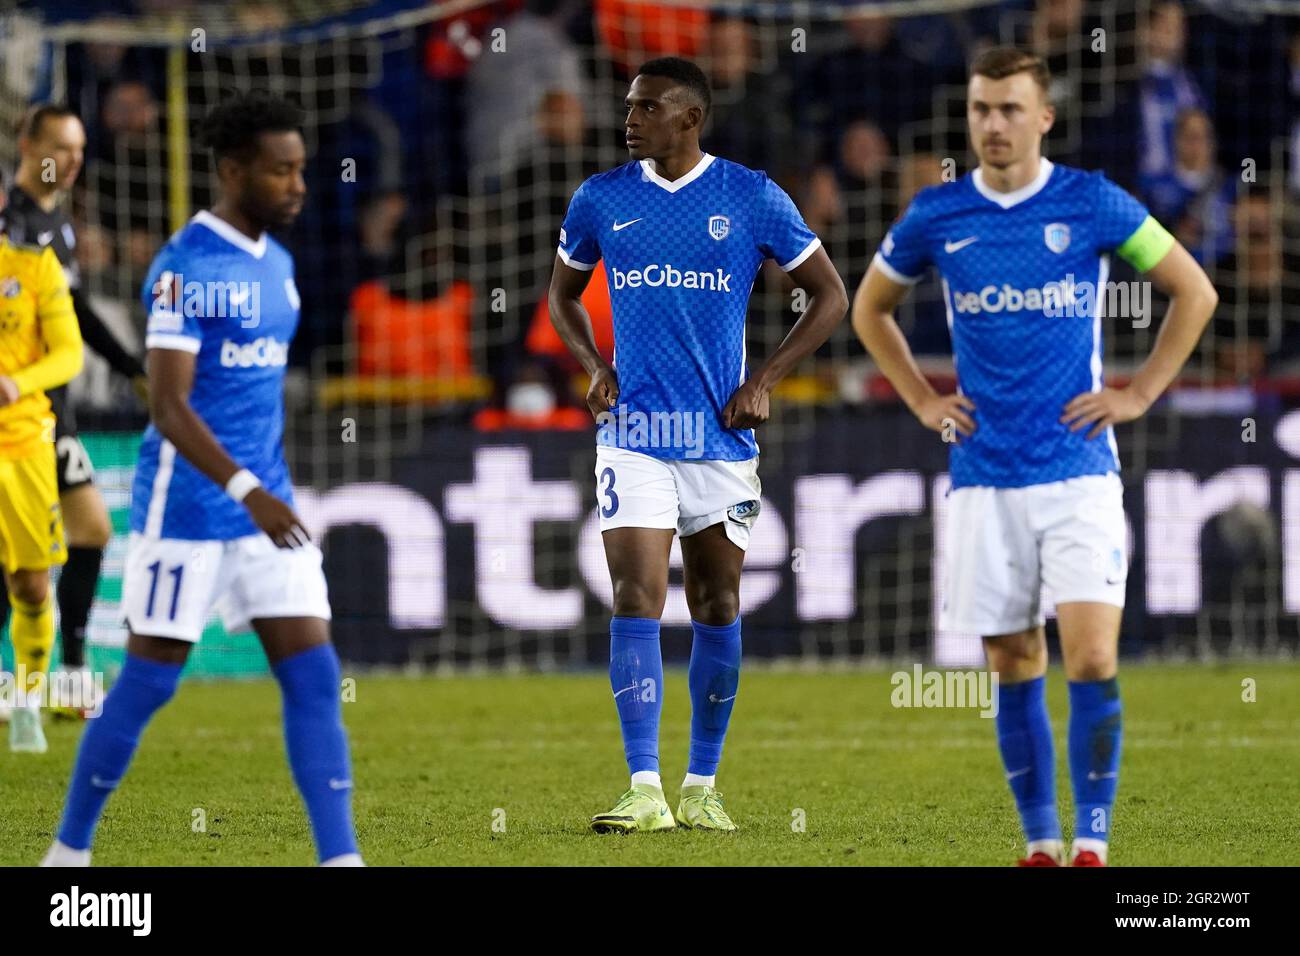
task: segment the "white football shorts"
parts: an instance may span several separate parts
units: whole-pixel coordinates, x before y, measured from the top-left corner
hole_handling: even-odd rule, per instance
[[[945,591],[940,623],[945,630],[989,636],[1025,631],[1045,622],[1040,598],[1044,584],[1055,603],[1094,602],[1124,607],[1128,560],[1122,483],[1117,473],[1083,476],[1020,488],[968,487],[951,490],[947,503]]]
[[[132,633],[197,642],[214,607],[218,609],[227,632],[250,630],[253,618],[313,617],[329,620],[331,616],[321,552],[313,542],[294,549],[280,549],[263,533],[230,540],[186,540],[149,537],[133,532],[130,537],[123,578],[122,610]]]
[[[750,531],[760,511],[761,484],[757,474],[758,456],[744,461],[659,459],[636,451],[601,445],[596,458],[597,499],[601,532],[623,527],[672,529],[684,538],[721,522],[729,539],[744,551],[748,547]]]

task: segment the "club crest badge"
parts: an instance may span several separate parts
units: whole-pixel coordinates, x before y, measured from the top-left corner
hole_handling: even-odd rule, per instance
[[[1062,253],[1068,248],[1070,241],[1070,231],[1068,226],[1062,223],[1051,223],[1046,226],[1044,233],[1045,243],[1049,249],[1055,253]]]

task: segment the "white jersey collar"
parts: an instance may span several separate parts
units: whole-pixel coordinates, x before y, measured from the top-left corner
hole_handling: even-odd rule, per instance
[[[201,210],[193,215],[191,221],[205,226],[227,241],[260,260],[264,256],[267,245],[267,236],[264,231],[255,242],[228,222],[215,215],[207,210]]]
[[[704,173],[714,160],[714,156],[705,152],[698,163],[688,172],[679,178],[671,181],[666,179],[655,172],[653,159],[644,159],[640,161],[645,178],[671,193],[678,191],[698,178]]]
[[[1005,209],[1009,208],[1030,198],[1039,192],[1046,184],[1055,165],[1044,157],[1040,157],[1040,169],[1035,179],[1025,186],[1011,192],[1001,192],[993,189],[985,183],[982,169],[977,167],[972,176],[972,182],[981,195]]]

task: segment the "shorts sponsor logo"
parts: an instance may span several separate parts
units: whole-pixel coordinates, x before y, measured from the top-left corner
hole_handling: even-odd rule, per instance
[[[728,517],[732,520],[742,524],[747,523],[757,516],[759,508],[759,503],[756,499],[735,504],[728,510]]]

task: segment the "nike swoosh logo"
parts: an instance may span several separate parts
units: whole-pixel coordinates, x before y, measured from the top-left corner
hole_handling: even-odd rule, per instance
[[[734,700],[737,695],[733,695],[730,697],[722,699],[718,699],[715,695],[711,694],[709,697],[709,701],[713,703],[721,703],[729,701]]]
[[[1006,778],[1009,780],[1028,773],[1031,769],[1030,767],[1026,767],[1019,770],[1006,774]]]
[[[622,223],[615,221],[613,224],[613,231],[617,232],[618,231],[643,220],[643,217]]]
[[[328,781],[330,789],[335,790],[341,790],[350,789],[352,786],[352,780],[340,780],[333,778]]]
[[[625,693],[636,688],[636,685],[634,684],[619,691],[613,695],[615,699]]]
[[[1103,774],[1097,774],[1096,772],[1090,771],[1087,778],[1090,781],[1094,781],[1104,779],[1117,777],[1117,772],[1111,772]]]
[[[944,246],[944,251],[949,254],[954,253],[979,240],[977,236],[973,236],[956,242],[945,241]]]

